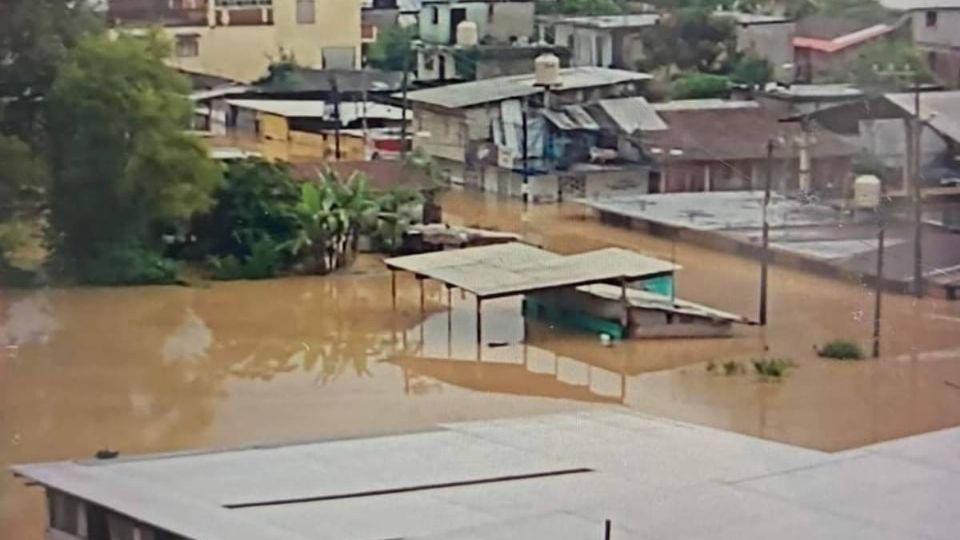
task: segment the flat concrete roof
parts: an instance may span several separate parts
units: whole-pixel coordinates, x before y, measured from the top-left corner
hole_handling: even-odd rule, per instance
[[[609,248],[573,255],[564,256],[518,242],[390,258],[384,262],[389,269],[406,271],[462,289],[481,298],[492,298],[517,295],[536,291],[606,282],[621,279],[633,280],[666,274],[680,268],[672,263],[619,248]]]
[[[868,214],[849,216],[826,204],[807,201],[774,193],[768,210],[771,248],[792,253],[862,275],[874,275],[878,244],[876,219]],[[596,210],[674,227],[713,233],[747,245],[759,246],[761,237],[763,191],[724,191],[622,196],[614,198],[582,201]],[[945,274],[960,266],[960,235],[925,221],[923,236],[923,272],[931,280],[942,280]],[[884,275],[887,280],[909,282],[913,275],[913,227],[911,222],[892,219],[887,226]]]
[[[791,540],[834,539],[855,540],[954,539],[960,527],[960,453],[960,427],[832,454],[635,413],[605,410],[503,420],[449,424],[436,431],[373,438],[88,462],[65,462],[20,466],[14,469],[27,479],[117,508],[132,517],[198,540],[221,538],[331,538],[365,540],[389,538],[462,540],[530,538],[560,540],[603,538],[604,519],[612,520],[614,539],[726,540]],[[302,501],[224,508],[226,504],[245,501],[269,503],[272,498],[305,497]]]

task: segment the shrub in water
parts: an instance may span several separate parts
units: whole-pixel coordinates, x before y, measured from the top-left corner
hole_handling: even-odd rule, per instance
[[[266,279],[276,276],[284,262],[278,246],[272,241],[264,238],[252,243],[250,255],[238,257],[233,255],[222,257],[212,257],[209,262],[214,269],[213,279],[221,280],[248,279]]]
[[[95,257],[83,263],[79,270],[79,277],[82,282],[95,285],[125,285],[170,284],[177,282],[177,266],[175,262],[162,256],[158,252],[133,244],[124,244],[103,248]]]
[[[791,360],[786,358],[762,358],[758,359],[753,359],[751,362],[755,370],[760,377],[780,378],[785,375],[788,369],[795,367],[795,363]]]
[[[842,360],[859,360],[864,358],[864,353],[859,344],[853,341],[840,339],[836,339],[829,342],[819,349],[818,353],[820,357]]]

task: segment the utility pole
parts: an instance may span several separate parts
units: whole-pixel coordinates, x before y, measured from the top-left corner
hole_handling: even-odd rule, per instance
[[[529,143],[528,138],[529,136],[528,121],[527,100],[525,98],[522,103],[522,164],[523,168],[522,175],[522,200],[525,205],[529,203]]]
[[[332,95],[334,102],[334,110],[333,112],[335,124],[335,157],[336,161],[340,161],[341,157],[341,144],[340,129],[341,131],[340,97],[337,77],[335,75],[332,80]]]
[[[906,165],[906,174],[904,188],[907,189],[907,182],[911,183],[910,189],[913,201],[914,241],[914,265],[913,294],[918,298],[922,298],[925,291],[922,264],[923,251],[922,246],[922,212],[921,157],[920,150],[922,129],[920,113],[920,73],[908,65],[902,70],[882,70],[875,66],[874,71],[879,75],[905,78],[909,77],[912,82],[914,102],[914,109],[912,119],[906,123],[909,132],[905,140],[907,160]]]
[[[879,228],[877,238],[878,242],[875,283],[872,351],[873,358],[878,358],[880,354],[881,312],[882,301],[884,250],[886,224],[884,204],[883,200],[881,199],[878,215]]]
[[[922,191],[920,171],[921,167],[921,136],[922,128],[920,118],[920,95],[919,74],[915,72],[913,80],[914,100],[914,127],[912,131],[913,161],[912,179],[913,184],[914,236],[914,295],[918,298],[922,298],[924,294],[924,278],[922,266]]]
[[[402,104],[401,127],[400,153],[401,163],[405,163],[407,154],[407,128],[408,98],[410,48],[405,51],[402,78]]]
[[[768,295],[769,238],[769,227],[768,208],[770,203],[773,171],[773,162],[774,142],[772,139],[767,141],[766,156],[766,172],[765,179],[764,196],[762,208],[762,241],[760,287],[759,312],[759,324],[765,327],[767,323]]]
[[[368,90],[367,69],[364,65],[362,72],[362,122],[364,155],[362,159],[367,160],[368,159],[367,155],[369,148],[369,130],[367,114]]]

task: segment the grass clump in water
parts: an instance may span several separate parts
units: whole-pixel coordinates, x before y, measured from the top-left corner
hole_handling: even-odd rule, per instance
[[[817,351],[820,357],[841,360],[862,360],[865,356],[863,350],[859,344],[851,340],[841,339],[836,339],[829,342]]]
[[[783,377],[789,369],[796,367],[796,364],[790,358],[762,358],[750,360],[757,374],[764,378],[773,378],[778,379]]]
[[[706,366],[706,371],[710,373],[717,373],[721,372],[727,376],[742,374],[745,372],[745,368],[740,362],[734,361],[729,361],[718,364],[711,359]]]

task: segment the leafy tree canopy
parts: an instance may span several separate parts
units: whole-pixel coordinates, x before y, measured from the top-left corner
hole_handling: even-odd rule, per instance
[[[145,246],[156,245],[163,229],[181,225],[195,213],[211,207],[211,195],[221,182],[220,168],[207,157],[207,150],[199,140],[183,131],[189,124],[192,109],[186,96],[187,82],[163,63],[169,47],[156,33],[140,37],[122,36],[114,41],[103,37],[87,37],[68,55],[57,76],[51,98],[52,183],[51,196],[52,223],[57,234],[57,247],[67,262],[96,256],[100,248],[124,242]]]
[[[647,70],[676,67],[682,70],[692,70],[708,73],[726,72],[736,56],[736,38],[734,21],[730,18],[713,16],[709,11],[701,9],[684,9],[665,17],[661,23],[645,34],[643,41],[647,57],[644,66]]]
[[[845,66],[829,77],[829,81],[851,83],[870,91],[893,91],[912,86],[915,74],[920,83],[929,83],[934,81],[934,77],[929,67],[924,59],[908,40],[902,39],[895,41],[879,41],[865,48],[860,56],[850,65]]]
[[[0,223],[13,218],[18,214],[31,213],[42,203],[43,191],[46,187],[49,179],[45,163],[35,155],[27,144],[17,138],[0,135],[0,195]]]
[[[629,12],[629,6],[627,0],[538,0],[536,6],[537,13],[546,14],[579,15],[609,15],[620,14]]]
[[[692,99],[725,98],[729,96],[730,92],[730,79],[726,76],[710,74],[697,73],[694,73],[683,76],[673,83],[672,96],[675,99]]]
[[[751,55],[745,55],[737,63],[733,71],[732,77],[735,82],[746,84],[757,87],[761,87],[773,79],[773,69],[769,61],[763,58]]]
[[[38,145],[43,137],[43,102],[48,96],[60,64],[68,53],[83,37],[100,29],[98,20],[83,0],[1,0],[0,5],[0,110],[0,132],[16,136],[32,146]]]
[[[369,65],[381,69],[395,71],[401,71],[413,68],[413,54],[411,50],[412,41],[416,35],[416,30],[411,27],[403,27],[398,25],[384,29],[378,33],[376,41],[370,47],[367,58]]]

